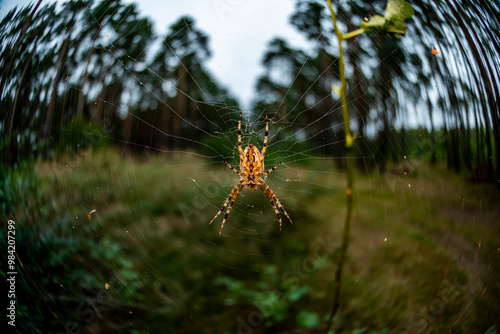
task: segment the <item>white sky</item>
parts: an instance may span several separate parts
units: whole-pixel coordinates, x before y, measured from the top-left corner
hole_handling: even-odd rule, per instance
[[[208,61],[207,66],[221,84],[227,88],[240,101],[242,109],[249,109],[257,78],[263,71],[261,60],[269,42],[275,37],[279,36],[285,39],[293,46],[305,49],[310,46],[299,32],[289,24],[289,19],[294,10],[295,0],[254,0],[250,1],[238,0],[203,0],[193,1],[171,0],[137,0],[136,3],[141,14],[153,20],[156,34],[164,37],[169,26],[177,20],[180,16],[189,15],[195,18],[197,27],[210,37],[210,48],[212,52],[212,58]],[[0,0],[0,18],[15,6],[23,6],[32,1],[26,0]],[[44,0],[42,5],[52,1]],[[133,1],[124,0],[127,4]]]

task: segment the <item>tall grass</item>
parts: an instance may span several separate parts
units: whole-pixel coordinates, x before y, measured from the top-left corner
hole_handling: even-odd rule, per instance
[[[34,175],[23,175],[35,178],[37,191],[23,194],[25,206],[17,206],[8,218],[17,220],[19,233],[26,236],[19,240],[19,253],[35,283],[55,314],[74,332],[98,333],[102,330],[139,333],[164,329],[178,333],[235,332],[243,322],[255,333],[303,329],[309,331],[324,330],[322,315],[332,308],[331,263],[339,255],[345,214],[344,172],[326,172],[325,165],[334,166],[329,160],[277,171],[275,178],[268,180],[294,218],[294,225],[286,225],[281,232],[266,198],[247,191],[237,203],[225,227],[225,236],[218,238],[218,227],[207,224],[234,182],[223,166],[217,168],[195,155],[159,156],[136,162],[125,159],[112,149],[85,152],[77,167],[57,169],[50,163],[42,163]],[[459,175],[447,172],[443,166],[432,167],[422,162],[412,161],[414,172],[406,176],[387,174],[356,175],[351,233],[351,246],[344,266],[341,305],[332,322],[335,332],[378,331],[472,332],[483,332],[498,323],[500,267],[497,260],[500,237],[497,224],[500,217],[498,192],[488,187],[467,184]],[[48,310],[31,284],[27,282],[19,288],[25,296],[18,300],[27,324],[41,332],[60,332],[66,330]],[[285,181],[295,179],[298,168],[304,181]]]

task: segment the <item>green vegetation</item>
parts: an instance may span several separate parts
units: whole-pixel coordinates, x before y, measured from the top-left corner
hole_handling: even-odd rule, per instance
[[[244,140],[261,138],[262,128],[252,129],[268,113],[273,123],[273,149],[266,157],[266,164],[284,163],[267,181],[293,217],[294,225],[284,224],[281,234],[268,200],[262,194],[246,191],[237,201],[220,238],[217,224],[207,225],[234,184],[234,174],[216,163],[236,156],[234,132],[240,108],[237,101],[206,68],[211,54],[208,36],[189,15],[177,19],[157,41],[151,20],[141,15],[136,5],[113,0],[70,0],[59,5],[38,2],[12,11],[1,21],[0,40],[0,196],[3,221],[16,220],[17,328],[22,333],[234,333],[275,333],[291,331],[333,333],[446,332],[461,333],[495,331],[500,327],[500,241],[499,222],[500,129],[496,63],[500,41],[493,34],[499,7],[488,8],[488,16],[480,6],[452,2],[412,1],[415,12],[402,0],[376,1],[344,1],[330,4],[336,26],[350,33],[334,32],[325,2],[298,1],[290,23],[312,43],[311,50],[294,49],[284,38],[273,38],[262,58],[264,73],[258,80]],[[0,249],[7,249],[7,227],[1,231]],[[0,270],[4,281],[8,274],[4,265]],[[406,34],[404,39],[387,38]]]
[[[0,146],[0,155],[5,166],[14,166],[21,160],[52,156],[60,150],[76,149],[81,141],[94,146],[87,133],[100,129],[92,139],[111,142],[131,153],[141,155],[146,150],[160,152],[199,148],[201,141],[205,155],[222,160],[228,157],[227,147],[213,146],[235,124],[228,121],[240,113],[238,101],[206,68],[212,53],[209,36],[199,28],[194,18],[185,15],[170,24],[165,35],[157,38],[152,21],[140,13],[136,5],[113,0],[68,0],[60,5],[38,3],[10,11],[0,22],[0,126],[3,136]],[[432,163],[446,160],[448,168],[475,175],[480,171],[482,182],[495,183],[500,177],[500,124],[497,107],[500,96],[496,79],[498,41],[492,34],[500,8],[490,5],[486,18],[481,5],[421,0],[412,2],[413,9],[403,0],[363,1],[334,2],[338,23],[342,30],[351,32],[342,35],[346,45],[343,59],[348,73],[346,89],[352,135],[357,137],[355,155],[364,170],[363,157],[375,158],[376,166],[382,171],[390,158],[405,156],[404,141],[393,140],[397,135],[418,126],[428,129],[431,151],[441,144],[444,154],[432,156]],[[255,96],[249,113],[250,119],[261,119],[265,112],[281,126],[276,140],[289,146],[314,147],[314,155],[345,156],[345,125],[339,101],[331,98],[331,88],[339,83],[342,74],[337,65],[340,57],[326,2],[297,1],[290,23],[311,42],[311,49],[297,49],[280,36],[272,39],[262,57],[263,75],[257,80]],[[406,34],[402,41],[387,38]],[[441,51],[437,56],[431,52],[433,46]],[[451,63],[446,57],[457,58]]]
[[[62,332],[63,328],[41,300],[41,295],[60,320],[89,334],[105,327],[120,332],[148,333],[167,328],[177,333],[235,332],[239,326],[247,326],[258,333],[310,328],[311,332],[322,329],[334,293],[329,288],[332,263],[338,255],[345,211],[344,174],[331,172],[333,161],[279,170],[270,181],[293,215],[294,225],[285,225],[281,234],[266,198],[248,190],[242,200],[237,201],[222,237],[218,237],[218,226],[207,224],[234,181],[224,167],[216,167],[195,156],[152,157],[145,162],[125,161],[113,148],[82,152],[80,163],[72,168],[65,167],[65,156],[58,156],[58,162],[40,164],[34,175],[24,172],[10,178],[10,193],[24,193],[23,200],[14,200],[19,255],[32,280],[23,280],[18,318],[20,328],[30,325],[42,332]],[[402,166],[390,165],[387,174],[357,175],[354,192],[356,196],[351,237],[352,243],[345,266],[341,307],[333,322],[334,332],[378,333],[422,330],[426,332],[470,332],[471,327],[482,333],[498,321],[500,268],[498,259],[500,239],[497,224],[500,216],[498,192],[489,186],[471,185],[441,165],[433,167],[419,160],[411,160],[406,163],[414,176],[401,173]],[[298,167],[304,181],[284,182],[296,178]],[[33,181],[28,190],[21,180]],[[97,305],[93,312],[92,301]]]

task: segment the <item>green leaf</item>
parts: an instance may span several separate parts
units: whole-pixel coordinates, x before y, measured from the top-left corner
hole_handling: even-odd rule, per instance
[[[374,15],[370,17],[369,21],[360,23],[360,27],[365,30],[373,29],[378,28],[378,29],[382,29],[386,22],[386,19],[383,17],[379,15]]]
[[[398,30],[404,31],[405,29],[404,25],[404,21],[414,15],[414,11],[412,6],[404,0],[388,0],[387,6],[385,12],[385,18],[392,22],[392,28]]]
[[[405,27],[404,23],[406,19],[410,18],[414,13],[413,7],[410,4],[403,0],[388,0],[387,6],[385,12],[385,16],[378,15],[374,15],[366,22],[361,22],[359,27],[365,31],[382,30],[391,35],[405,35]]]
[[[295,301],[299,300],[302,296],[306,295],[310,290],[311,288],[308,286],[303,286],[301,287],[300,287],[291,291],[287,292],[287,296],[290,301]]]
[[[319,319],[320,319],[317,313],[305,310],[298,312],[296,321],[299,328],[308,328],[315,327],[319,325]]]

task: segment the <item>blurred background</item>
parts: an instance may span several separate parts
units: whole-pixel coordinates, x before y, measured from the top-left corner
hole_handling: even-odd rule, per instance
[[[410,1],[415,14],[405,21],[405,34],[395,37],[379,29],[343,41],[348,108],[354,145],[348,149],[340,99],[331,89],[340,86],[339,47],[326,1],[263,1],[213,0],[197,3],[137,1],[41,1],[0,3],[0,61],[0,170],[2,283],[8,292],[9,219],[15,223],[16,327],[1,322],[6,333],[474,333],[497,333],[500,326],[500,192],[499,27],[500,7],[495,2]],[[270,202],[262,193],[243,190],[218,237],[222,216],[209,224],[239,179],[223,162],[238,166],[237,130],[240,111],[242,115],[243,147],[251,143],[261,149],[268,115],[269,135],[266,168],[284,162],[266,181],[294,220],[292,225],[284,218],[282,231]],[[377,14],[384,16],[385,1],[333,1],[333,6],[341,32],[354,31]],[[343,240],[349,160],[354,168],[352,223],[347,238]]]

